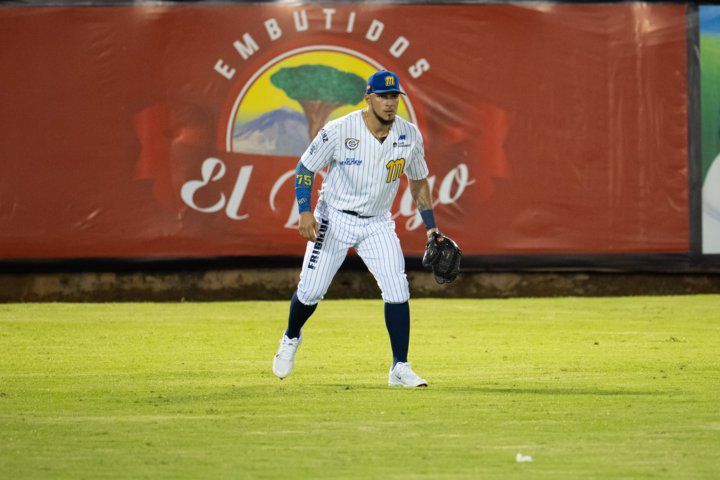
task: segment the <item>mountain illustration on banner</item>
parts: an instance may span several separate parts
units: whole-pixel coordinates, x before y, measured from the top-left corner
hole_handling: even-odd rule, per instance
[[[233,134],[233,151],[237,152],[281,156],[301,156],[311,141],[307,133],[308,124],[304,115],[287,107],[283,107],[269,112],[250,122],[241,126],[236,125]]]

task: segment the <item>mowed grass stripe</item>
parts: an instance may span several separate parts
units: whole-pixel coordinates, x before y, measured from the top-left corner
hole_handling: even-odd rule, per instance
[[[717,352],[720,341],[720,296],[482,300],[412,300],[411,358],[415,369],[431,383],[428,389],[391,389],[386,386],[390,354],[381,301],[324,301],[307,325],[295,373],[283,382],[273,376],[269,367],[287,316],[288,302],[71,304],[0,304],[0,473],[7,478],[514,478],[716,478],[720,456],[720,379]],[[515,463],[517,452],[534,457],[531,463]]]

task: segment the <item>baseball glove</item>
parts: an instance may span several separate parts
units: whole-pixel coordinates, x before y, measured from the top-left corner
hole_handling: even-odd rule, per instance
[[[433,271],[435,279],[439,284],[449,283],[455,280],[459,273],[460,262],[462,254],[460,249],[456,242],[448,237],[444,237],[440,232],[434,232],[428,240],[422,262],[424,267]]]

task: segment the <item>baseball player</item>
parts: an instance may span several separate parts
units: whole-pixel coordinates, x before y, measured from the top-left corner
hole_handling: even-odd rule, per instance
[[[319,132],[301,158],[296,169],[296,195],[301,217],[299,235],[308,240],[298,287],[291,301],[288,324],[273,361],[273,372],[281,379],[291,374],[295,355],[303,339],[301,329],[327,291],[349,248],[354,248],[378,283],[382,293],[386,326],[389,333],[393,359],[388,382],[390,386],[426,387],[428,383],[412,370],[407,358],[408,353],[410,321],[408,300],[410,296],[403,255],[390,210],[403,174],[408,177],[412,196],[426,227],[428,238],[438,231],[435,224],[422,136],[416,125],[396,116],[401,92],[398,75],[382,69],[369,77],[365,94],[366,107],[328,123]],[[311,213],[311,191],[315,174],[328,165],[329,169],[323,183],[315,213]]]

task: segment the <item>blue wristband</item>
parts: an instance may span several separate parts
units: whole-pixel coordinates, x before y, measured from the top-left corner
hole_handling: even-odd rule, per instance
[[[419,211],[426,228],[428,230],[436,227],[433,210],[431,208],[427,210]]]
[[[299,212],[307,212],[311,211],[311,197],[312,187],[314,180],[314,172],[307,169],[300,161],[296,169],[295,184],[296,197],[297,199]]]

